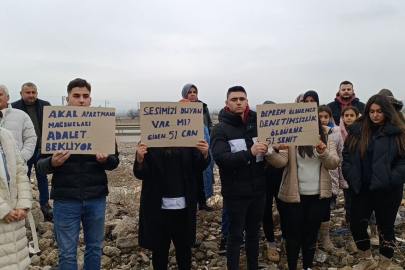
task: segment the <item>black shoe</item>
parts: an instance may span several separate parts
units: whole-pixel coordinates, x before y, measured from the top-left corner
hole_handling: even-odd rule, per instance
[[[45,221],[47,221],[51,222],[53,219],[53,209],[49,204],[48,202],[48,204],[41,206],[41,210],[44,216]]]
[[[199,248],[201,244],[202,243],[196,240],[192,245],[193,248]]]
[[[222,237],[221,240],[219,249],[218,254],[226,254],[226,249],[227,237]]]
[[[213,207],[212,207],[207,204],[199,204],[199,209],[200,211],[203,210],[210,212],[213,211]]]

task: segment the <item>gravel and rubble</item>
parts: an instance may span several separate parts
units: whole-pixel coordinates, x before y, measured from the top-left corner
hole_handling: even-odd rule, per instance
[[[119,142],[120,164],[116,171],[108,172],[110,193],[107,202],[105,229],[105,239],[102,250],[102,269],[152,269],[151,252],[138,246],[138,220],[141,185],[141,181],[135,178],[132,171],[132,167],[135,155],[136,142]],[[192,250],[192,269],[226,270],[226,257],[218,254],[218,250],[221,237],[221,218],[222,198],[220,194],[221,187],[217,168],[215,168],[215,175],[214,196],[207,202],[215,207],[213,212],[200,211],[197,215],[197,240],[202,243],[200,247]],[[337,209],[332,211],[331,239],[335,246],[334,250],[329,253],[323,251],[321,247],[318,248],[315,258],[314,270],[350,269],[358,260],[358,256],[346,245],[349,241],[349,234],[346,229],[343,195],[340,195],[337,202]],[[57,264],[59,251],[55,240],[53,223],[44,221],[44,217],[39,209],[38,196],[38,191],[34,174],[32,183],[34,201],[32,210],[38,234],[41,253],[32,256],[30,269],[42,269],[49,270],[51,266]],[[396,236],[400,240],[394,256],[392,270],[405,269],[405,218],[396,227]],[[267,259],[266,241],[262,230],[261,232],[259,262],[261,269],[273,270],[278,269],[288,269],[285,252],[281,252],[281,260],[276,265]],[[83,234],[82,230],[79,237],[78,260],[80,270],[83,266],[84,246]],[[279,217],[275,206],[273,208],[276,238],[279,244],[281,237],[281,233],[279,225]],[[172,244],[169,254],[169,269],[177,269],[174,247]],[[240,269],[246,269],[246,257],[244,248],[241,248],[241,260]],[[400,206],[400,212],[403,216],[405,210],[405,198]],[[373,256],[378,260],[378,250],[373,248]],[[31,240],[31,233],[27,223],[27,235]]]

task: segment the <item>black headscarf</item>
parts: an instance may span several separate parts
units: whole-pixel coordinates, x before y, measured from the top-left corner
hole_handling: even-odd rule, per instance
[[[306,98],[309,96],[313,98],[317,103],[318,107],[319,105],[319,98],[317,92],[313,91],[314,90],[310,90],[305,93],[303,99],[305,103]]]

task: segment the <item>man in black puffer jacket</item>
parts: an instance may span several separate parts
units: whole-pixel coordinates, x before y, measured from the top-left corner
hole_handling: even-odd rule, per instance
[[[356,96],[354,92],[353,84],[349,81],[344,81],[339,85],[339,90],[334,101],[328,104],[332,111],[334,120],[336,125],[339,126],[340,123],[341,113],[343,109],[349,106],[353,106],[357,108],[360,112],[362,115],[365,107],[365,104],[361,102],[360,101]]]
[[[44,174],[53,174],[52,181],[51,197],[54,201],[54,223],[55,237],[60,250],[59,255],[59,269],[77,269],[77,251],[80,228],[80,223],[82,223],[86,248],[84,256],[84,269],[101,269],[102,246],[104,239],[104,231],[106,204],[106,197],[108,193],[108,181],[105,170],[114,170],[119,164],[117,145],[115,145],[115,155],[110,155],[99,153],[92,155],[85,155],[71,154],[67,151],[59,151],[52,155],[39,154],[37,165],[38,170]],[[75,79],[69,83],[67,101],[70,106],[80,106],[89,107],[91,103],[90,91],[91,87],[89,83],[82,79]]]
[[[250,111],[246,91],[242,86],[236,86],[229,89],[227,94],[226,107],[219,113],[219,122],[213,129],[211,135],[213,156],[219,168],[222,186],[222,192],[229,222],[229,233],[226,246],[227,264],[229,270],[239,269],[239,259],[240,253],[239,249],[244,229],[246,233],[246,255],[249,269],[258,269],[259,233],[265,205],[266,180],[265,175],[265,165],[262,154],[267,152],[267,144],[257,141],[257,123],[256,112]]]

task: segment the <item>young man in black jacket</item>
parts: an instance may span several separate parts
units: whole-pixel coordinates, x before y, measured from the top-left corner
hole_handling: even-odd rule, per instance
[[[213,129],[211,135],[213,156],[219,168],[222,186],[222,194],[229,221],[229,231],[226,248],[227,258],[227,265],[229,270],[239,269],[240,246],[244,228],[246,236],[246,252],[248,269],[258,269],[259,237],[259,233],[264,211],[266,186],[265,167],[262,154],[267,152],[267,144],[257,141],[257,124],[256,112],[249,110],[247,95],[245,89],[238,85],[228,90],[225,108],[219,113],[219,122]]]
[[[16,101],[11,104],[12,108],[18,109],[23,111],[27,113],[33,123],[37,137],[37,141],[34,154],[31,158],[27,163],[28,169],[28,178],[30,178],[31,174],[32,167],[34,166],[36,174],[36,178],[38,183],[38,189],[40,197],[39,203],[40,201],[41,210],[44,216],[45,220],[52,221],[53,217],[53,210],[49,203],[49,195],[48,180],[46,174],[39,173],[36,167],[36,163],[37,159],[38,151],[41,145],[42,128],[43,120],[43,107],[52,105],[48,101],[42,100],[38,98],[37,86],[33,82],[28,82],[23,84],[20,91],[21,99]]]
[[[101,269],[102,244],[104,240],[104,231],[106,204],[106,197],[108,193],[108,181],[105,170],[114,170],[119,164],[117,145],[115,145],[115,155],[109,155],[99,152],[95,155],[88,155],[70,154],[67,150],[59,151],[52,155],[39,154],[37,166],[40,173],[47,174],[53,174],[52,182],[51,197],[54,201],[54,223],[55,237],[60,250],[59,255],[59,269],[77,269],[77,251],[80,228],[82,222],[84,237],[84,241],[86,246],[84,256],[84,269]],[[83,79],[75,79],[69,83],[67,101],[69,106],[80,106],[89,107],[91,103],[91,85]]]
[[[359,109],[360,113],[363,114],[365,104],[359,101],[354,92],[353,84],[349,81],[344,81],[339,85],[339,90],[334,101],[328,104],[332,111],[334,120],[336,125],[339,126],[340,123],[341,113],[343,109],[349,106],[353,106]]]

